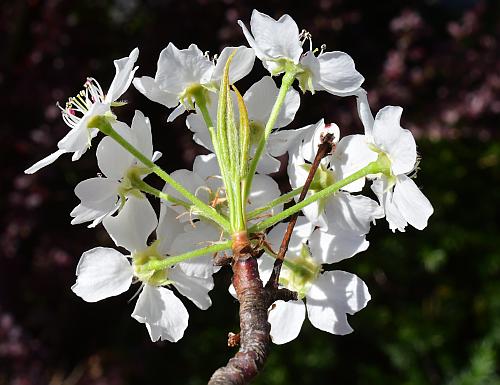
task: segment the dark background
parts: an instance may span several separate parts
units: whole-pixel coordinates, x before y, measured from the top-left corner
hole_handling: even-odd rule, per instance
[[[409,227],[406,233],[393,235],[381,220],[370,234],[370,250],[335,266],[357,274],[367,282],[373,298],[368,307],[350,319],[356,332],[342,338],[316,330],[306,322],[298,339],[284,346],[274,346],[267,365],[255,384],[314,384],[453,385],[500,384],[498,350],[500,343],[500,273],[499,228],[500,144],[498,132],[500,107],[499,3],[495,1],[358,1],[336,0],[293,1],[107,1],[31,0],[0,3],[0,168],[0,385],[65,384],[201,384],[233,354],[225,345],[227,332],[237,330],[237,303],[225,292],[230,278],[226,270],[217,275],[213,306],[203,313],[189,304],[190,322],[184,338],[178,343],[151,343],[144,326],[131,319],[130,293],[94,304],[85,303],[70,291],[80,253],[95,246],[112,244],[100,226],[96,231],[69,224],[69,212],[78,202],[72,191],[76,183],[97,173],[95,158],[91,151],[75,164],[67,156],[31,177],[21,171],[55,150],[57,141],[67,132],[55,103],[76,94],[87,76],[95,76],[106,89],[115,72],[111,60],[125,56],[137,45],[141,50],[138,75],[154,76],[158,54],[171,40],[181,49],[193,42],[214,54],[226,45],[247,44],[236,22],[240,17],[248,25],[253,7],[277,18],[286,12],[313,35],[314,46],[349,52],[364,77],[374,112],[388,104],[404,106],[402,125],[417,134],[423,160],[417,181],[436,208],[427,228],[422,233]],[[131,103],[119,110],[120,118],[128,123],[136,107],[152,119],[156,148],[165,153],[159,164],[168,171],[191,167],[192,159],[203,150],[194,145],[182,117],[166,125],[167,109],[150,102],[132,88],[124,97]],[[322,93],[302,97],[302,104],[292,129],[321,119],[339,124],[343,133],[361,132],[353,98],[342,99]],[[253,76],[238,85],[242,91],[266,73],[257,61]]]

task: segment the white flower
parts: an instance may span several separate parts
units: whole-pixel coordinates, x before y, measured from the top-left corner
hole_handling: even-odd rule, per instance
[[[89,250],[83,254],[77,267],[77,280],[71,289],[79,296],[90,303],[123,293],[129,288],[134,277],[141,282],[141,289],[132,317],[146,325],[152,341],[165,340],[175,342],[182,338],[188,323],[188,313],[181,301],[164,285],[171,285],[201,309],[206,309],[212,304],[208,293],[213,287],[212,277],[187,276],[176,266],[152,273],[140,269],[148,261],[161,260],[170,253],[171,244],[174,237],[184,229],[175,219],[175,214],[165,206],[162,209],[159,224],[155,213],[147,199],[139,199],[132,196],[127,204],[116,217],[106,217],[103,222],[106,229],[116,244],[129,250],[130,255],[125,255],[114,249],[99,247]],[[148,246],[147,240],[154,228],[157,228],[157,240]]]
[[[341,191],[315,202],[303,208],[301,212],[314,224],[321,227],[323,231],[334,233],[339,232],[351,232],[357,235],[366,235],[369,231],[371,222],[383,216],[383,212],[378,204],[370,198],[360,195],[353,196],[347,191]],[[314,158],[322,136],[328,133],[334,134],[334,143],[340,135],[339,128],[335,124],[325,125],[322,119],[316,124],[305,127],[298,139],[289,149],[290,155],[288,172],[292,188],[296,188],[304,185],[311,167],[310,163]],[[333,155],[323,159],[315,174],[308,193],[309,196],[325,188],[338,181],[343,168],[341,149],[336,148]]]
[[[88,123],[92,117],[100,115],[108,115],[113,116],[110,109],[113,105],[125,92],[128,88],[138,67],[133,67],[138,57],[139,51],[136,47],[127,57],[113,61],[117,71],[106,95],[97,81],[92,78],[88,78],[84,85],[84,90],[79,93],[76,97],[70,98],[65,108],[61,108],[63,120],[71,129],[66,136],[57,143],[58,150],[35,164],[26,170],[25,173],[31,174],[52,163],[65,153],[73,153],[72,160],[76,162],[90,147],[92,138],[96,136],[98,132],[97,128],[88,127]]]
[[[402,128],[400,122],[402,107],[388,106],[381,109],[374,119],[371,113],[365,91],[361,89],[358,95],[358,110],[365,129],[365,135],[354,135],[345,147],[345,151],[351,159],[350,164],[350,169],[360,169],[372,161],[376,160],[378,156],[385,156],[390,163],[390,175],[376,175],[372,187],[384,209],[386,218],[392,231],[404,231],[407,223],[420,230],[426,227],[428,219],[433,212],[433,206],[407,174],[415,170],[417,163],[416,143],[410,131]]]
[[[298,293],[299,300],[290,302],[277,301],[270,307],[269,316],[269,321],[271,325],[271,337],[274,343],[283,344],[295,339],[299,334],[306,312],[310,321],[316,328],[334,334],[344,335],[353,332],[347,320],[347,314],[352,314],[364,308],[370,299],[368,289],[362,280],[353,274],[342,271],[322,271],[322,265],[340,261],[366,249],[368,245],[366,241],[360,243],[355,247],[344,247],[347,243],[340,239],[328,239],[322,238],[322,232],[300,216],[291,237],[288,252],[280,274],[280,282],[282,286]],[[280,223],[269,233],[268,241],[276,251],[279,246],[288,223]],[[267,281],[271,273],[274,259],[266,254],[259,261],[259,268],[262,280]]]
[[[351,95],[360,87],[364,80],[363,76],[355,69],[354,61],[348,54],[339,51],[327,52],[320,51],[316,57],[311,47],[310,51],[302,55],[303,50],[302,45],[306,40],[311,40],[309,33],[300,33],[295,21],[288,15],[283,15],[278,21],[254,9],[250,20],[251,34],[241,20],[238,21],[249,44],[254,50],[256,55],[272,75],[276,75],[286,70],[287,65],[291,64],[301,70],[297,77],[303,91],[315,91],[324,90],[334,95],[343,96]]]
[[[252,85],[246,92],[243,97],[247,110],[248,118],[250,122],[251,150],[253,154],[259,141],[264,133],[264,129],[279,91],[271,77],[266,76]],[[280,161],[274,158],[271,154],[277,156],[282,155],[285,151],[281,152],[275,147],[273,137],[280,132],[271,133],[265,150],[262,155],[257,168],[257,172],[264,174],[269,174],[279,171],[280,165]],[[297,91],[290,89],[287,94],[275,124],[276,129],[285,127],[292,122],[300,105],[300,98]],[[192,114],[187,117],[186,122],[189,129],[194,133],[193,140],[197,143],[212,151],[213,147],[207,127],[199,110],[196,114]],[[217,123],[217,104],[213,99],[209,106],[209,112],[215,127]],[[286,131],[286,135],[281,139],[288,141],[295,137],[297,130]],[[239,117],[235,100],[235,121],[238,121]],[[231,92],[232,97],[235,99],[234,92]]]
[[[127,196],[131,195],[142,196],[141,191],[133,187],[131,178],[143,178],[149,173],[148,169],[111,137],[105,137],[99,144],[96,152],[98,165],[104,176],[87,179],[79,183],[75,189],[75,193],[82,202],[71,211],[72,219],[71,224],[77,224],[92,221],[89,227],[94,227],[101,222],[103,218],[114,213],[119,207],[123,207],[126,203]],[[162,154],[158,152],[153,152],[153,148],[150,121],[139,111],[135,111],[131,129],[126,123],[118,122],[114,123],[114,129],[145,156],[155,162]]]
[[[222,78],[225,64],[232,52],[238,50],[232,60],[230,71],[230,83],[234,83],[248,74],[252,69],[255,57],[253,50],[244,46],[236,47],[227,47],[222,51],[216,64],[207,57],[195,44],[191,44],[189,48],[180,50],[171,43],[160,53],[155,79],[146,76],[134,79],[134,86],[148,98],[170,108],[177,107],[168,117],[168,121],[172,121],[188,109],[193,109],[194,94],[208,90],[213,91],[217,89]]]

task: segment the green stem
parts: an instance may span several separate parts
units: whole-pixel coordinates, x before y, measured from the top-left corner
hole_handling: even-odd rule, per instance
[[[284,194],[265,205],[261,207],[251,211],[247,215],[247,219],[252,219],[265,212],[280,204],[283,204],[291,200],[294,196],[299,195],[302,190],[302,186],[295,189],[285,194]]]
[[[302,201],[275,215],[253,226],[249,230],[250,233],[254,233],[262,231],[298,212],[308,205],[321,199],[326,198],[336,192],[341,188],[361,178],[371,174],[384,173],[390,172],[385,163],[378,160],[370,163],[366,166],[353,174],[331,185],[308,197]]]
[[[216,210],[203,202],[183,186],[176,181],[166,172],[145,156],[113,129],[111,125],[105,116],[95,116],[89,121],[88,126],[97,128],[105,134],[111,137],[153,172],[166,182],[170,184],[173,188],[186,198],[205,216],[212,219],[214,221],[226,231],[230,231],[230,225],[226,218],[216,212]]]
[[[168,257],[162,260],[154,260],[149,262],[145,264],[141,267],[141,272],[156,270],[162,270],[169,267],[181,262],[208,254],[214,253],[225,250],[230,249],[232,245],[232,239],[222,243],[218,243],[213,245],[198,249],[175,256]]]
[[[132,182],[133,186],[139,189],[143,192],[150,194],[159,198],[177,205],[185,207],[186,209],[190,209],[190,204],[180,199],[176,198],[169,194],[163,192],[157,189],[142,180],[143,179],[136,178]]]
[[[247,198],[250,192],[253,179],[259,161],[265,148],[269,135],[274,127],[287,94],[295,79],[296,75],[296,71],[287,71],[283,77],[279,93],[265,127],[264,133],[259,142],[253,158],[251,161],[247,178],[245,195]]]

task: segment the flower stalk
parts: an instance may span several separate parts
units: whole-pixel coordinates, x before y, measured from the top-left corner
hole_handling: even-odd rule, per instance
[[[382,173],[390,173],[390,169],[388,169],[387,162],[379,158],[378,160],[370,163],[363,168],[347,177],[321,190],[277,214],[249,228],[249,233],[255,233],[263,231],[281,221],[300,211],[305,207],[312,203],[325,198],[335,193],[345,186],[355,181],[368,175]]]

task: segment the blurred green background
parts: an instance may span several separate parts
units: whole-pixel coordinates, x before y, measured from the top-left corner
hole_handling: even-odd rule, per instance
[[[70,291],[80,253],[97,245],[112,245],[104,231],[69,225],[69,212],[78,203],[72,189],[81,180],[97,174],[95,158],[90,152],[76,165],[66,158],[30,177],[21,171],[54,150],[57,141],[67,132],[55,103],[77,93],[87,76],[95,76],[105,88],[114,74],[113,59],[125,56],[137,45],[141,50],[138,75],[154,75],[158,54],[171,40],[181,49],[193,42],[214,55],[224,46],[246,44],[236,20],[249,21],[253,7],[276,18],[286,12],[312,34],[315,47],[325,43],[328,49],[349,52],[364,77],[373,110],[390,104],[404,107],[402,125],[417,134],[422,162],[417,181],[436,209],[426,230],[392,234],[381,220],[369,235],[370,249],[334,267],[358,274],[368,285],[373,298],[366,309],[349,319],[356,332],[344,337],[328,335],[311,327],[307,320],[299,338],[285,346],[274,346],[266,368],[254,383],[270,385],[286,384],[483,385],[499,384],[500,317],[500,264],[499,229],[500,144],[498,131],[500,108],[499,2],[495,1],[391,1],[383,2],[338,0],[288,1],[199,1],[121,0],[107,1],[32,0],[1,3],[0,8],[0,141],[2,168],[0,179],[0,385],[68,384],[204,384],[216,368],[224,364],[233,352],[225,346],[227,332],[237,330],[237,304],[226,292],[231,276],[225,269],[217,275],[212,307],[203,313],[187,303],[191,319],[185,337],[178,343],[151,343],[144,327],[129,317],[133,307],[127,295],[88,305]],[[120,118],[129,122],[136,107],[151,118],[156,147],[164,153],[160,163],[167,171],[191,167],[192,159],[204,150],[194,144],[182,118],[166,125],[167,110],[151,103],[132,88],[124,97],[131,103],[120,111]],[[339,124],[344,135],[361,131],[353,98],[340,99],[323,93],[303,96],[293,129],[321,119]],[[238,86],[243,90],[266,73],[257,62],[253,75]],[[282,172],[275,177],[286,189],[286,179]]]

